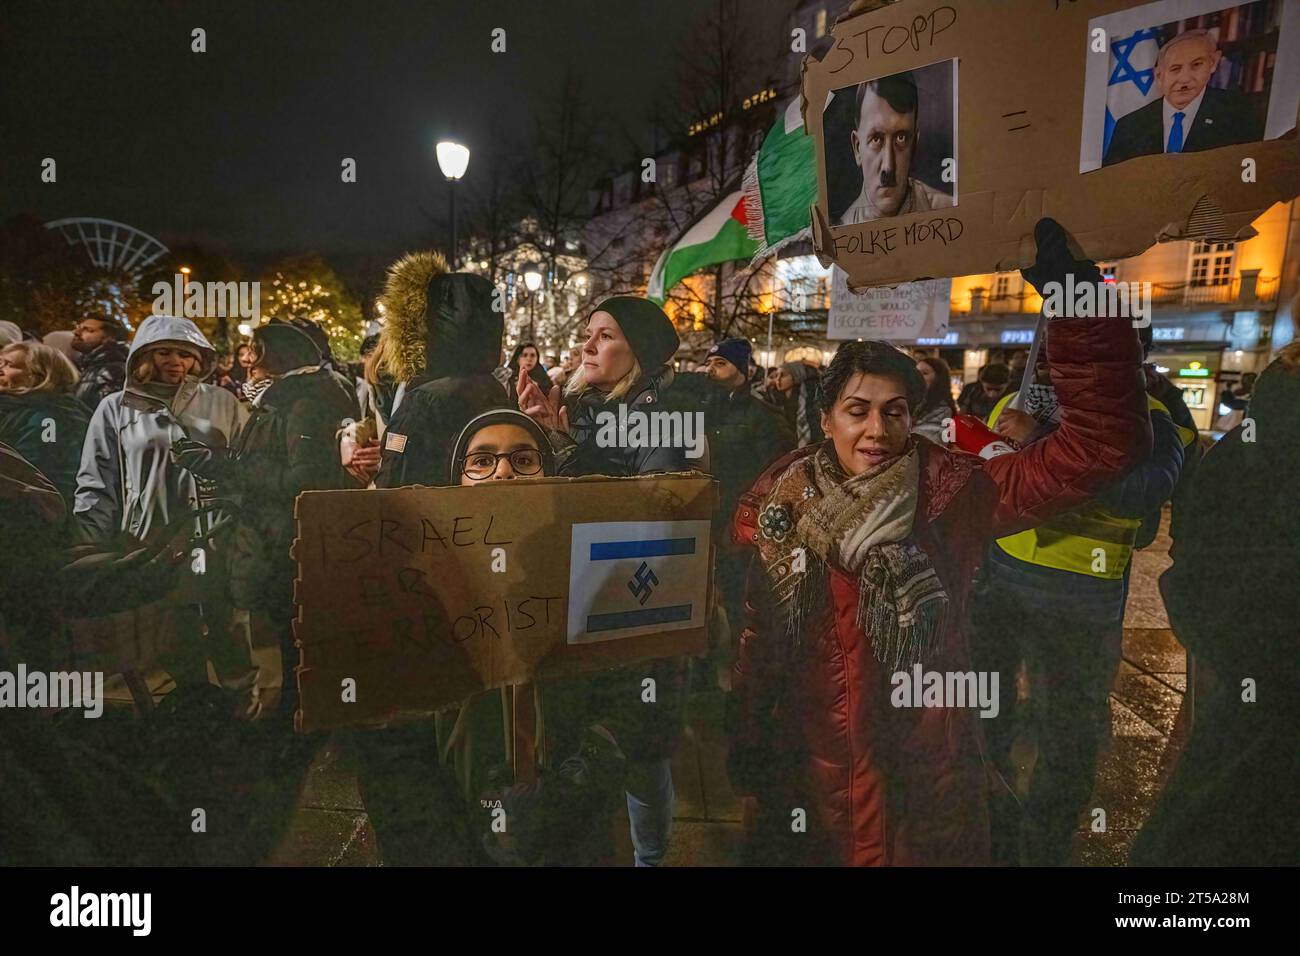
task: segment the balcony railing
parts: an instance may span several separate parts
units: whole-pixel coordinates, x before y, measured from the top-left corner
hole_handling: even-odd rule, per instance
[[[1213,304],[1265,304],[1275,302],[1278,288],[1278,277],[1247,277],[1237,276],[1226,282],[1215,284],[1182,283],[1174,284],[1152,283],[1152,299],[1154,304],[1179,304],[1190,305]]]
[[[1170,283],[1150,283],[1152,304],[1171,306],[1230,305],[1256,306],[1276,302],[1279,277],[1239,276],[1219,284],[1204,284],[1188,282]],[[961,301],[953,298],[951,313],[964,315],[1026,313],[1035,311],[1039,296],[1029,288],[999,296],[989,296],[984,289],[974,288]]]

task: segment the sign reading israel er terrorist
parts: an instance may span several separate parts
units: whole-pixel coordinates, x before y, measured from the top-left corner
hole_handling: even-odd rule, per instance
[[[524,479],[462,487],[306,492],[297,501],[298,536],[292,553],[299,566],[294,631],[300,652],[298,728],[303,732],[347,726],[375,726],[422,717],[483,690],[539,679],[554,679],[703,650],[711,584],[710,525],[718,494],[710,478],[691,473],[630,478]]]
[[[941,339],[947,332],[950,315],[951,279],[928,280],[889,287],[868,288],[856,294],[848,289],[844,271],[833,266],[831,305],[828,315],[827,338],[833,340],[883,340],[915,342],[919,339]]]

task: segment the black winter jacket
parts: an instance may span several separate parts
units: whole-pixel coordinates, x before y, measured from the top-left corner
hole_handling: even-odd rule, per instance
[[[0,442],[10,446],[40,471],[59,490],[70,510],[75,495],[82,448],[90,417],[85,407],[72,396],[41,392],[14,393],[0,391]]]
[[[756,397],[747,386],[733,393],[714,386],[706,397],[703,408],[709,441],[711,472],[720,485],[719,508],[715,527],[726,528],[741,496],[772,463],[797,447],[797,441],[782,412]],[[724,539],[718,538],[714,545],[722,546]]]
[[[595,675],[546,685],[547,709],[556,716],[549,721],[548,734],[563,755],[575,752],[582,729],[598,722],[609,729],[630,761],[644,762],[670,757],[676,747],[683,727],[689,675],[687,659],[679,657],[648,661]],[[675,392],[669,370],[634,387],[622,400],[607,403],[592,389],[570,407],[570,431],[573,443],[557,452],[567,456],[558,468],[564,476],[602,475],[621,477],[701,469],[703,460],[688,458],[683,448],[600,447],[598,440],[602,411],[618,415],[620,405],[631,411],[690,411],[691,397]],[[656,700],[650,704],[642,699],[644,678],[654,679]]]
[[[606,443],[601,440],[602,425],[609,435],[607,422],[620,422],[620,416],[636,412],[652,413],[657,411],[690,413],[700,408],[674,381],[674,373],[666,370],[635,385],[619,400],[607,403],[598,391],[590,389],[569,405],[569,414],[571,442],[561,442],[569,446],[558,450],[561,456],[560,473],[566,476],[599,475],[618,477],[702,469],[704,456],[689,458],[687,448],[657,447],[633,447],[617,442]]]
[[[74,394],[92,413],[104,398],[124,389],[126,376],[126,366],[129,350],[127,343],[112,341],[102,345],[83,357],[79,365],[81,376]]]
[[[407,389],[400,405],[389,421],[383,446],[381,469],[376,480],[376,487],[388,488],[412,485],[443,486],[447,484],[453,446],[465,424],[483,412],[507,407],[506,391],[489,373],[469,376],[438,378]]]
[[[234,464],[228,469],[230,489],[239,496],[241,508],[233,539],[230,564],[230,593],[236,608],[268,610],[274,618],[287,621],[292,614],[294,566],[288,552],[295,534],[294,502],[299,492],[356,487],[339,463],[335,435],[343,419],[357,416],[356,396],[326,369],[285,376],[262,393],[237,441]]]
[[[408,381],[406,393],[387,425],[376,487],[389,488],[415,484],[444,487],[447,483],[453,446],[465,424],[484,411],[508,407],[505,387],[491,375],[499,361],[503,322],[502,314],[492,309],[493,286],[481,277],[463,274],[437,274],[428,281],[424,316],[405,316],[407,339],[417,336],[423,340],[424,370],[418,379]]]

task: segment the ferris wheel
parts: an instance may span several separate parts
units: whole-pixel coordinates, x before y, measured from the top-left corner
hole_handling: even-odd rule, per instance
[[[60,233],[70,246],[81,245],[86,251],[94,265],[107,272],[127,275],[138,279],[143,271],[170,251],[159,240],[128,225],[110,220],[94,218],[68,218],[45,223],[46,228]]]

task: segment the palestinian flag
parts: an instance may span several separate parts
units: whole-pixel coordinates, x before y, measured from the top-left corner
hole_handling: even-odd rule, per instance
[[[758,250],[758,243],[751,238],[746,219],[746,206],[744,192],[737,189],[695,221],[677,241],[660,255],[651,274],[647,291],[648,298],[662,305],[671,290],[686,276],[703,269],[730,261],[751,259]]]
[[[746,171],[741,190],[730,194],[695,222],[677,242],[661,254],[650,277],[647,296],[662,305],[672,288],[688,274],[732,260],[755,260],[775,252],[788,243],[806,239],[810,234],[810,207],[817,202],[817,175],[813,141],[805,132],[798,98],[794,99],[775,123]]]
[[[811,137],[806,134],[800,109],[800,101],[797,97],[788,106],[768,134],[746,172],[743,187],[746,203],[750,237],[758,244],[755,259],[774,253],[787,244],[810,236],[810,207],[816,203],[818,186],[814,145]]]

